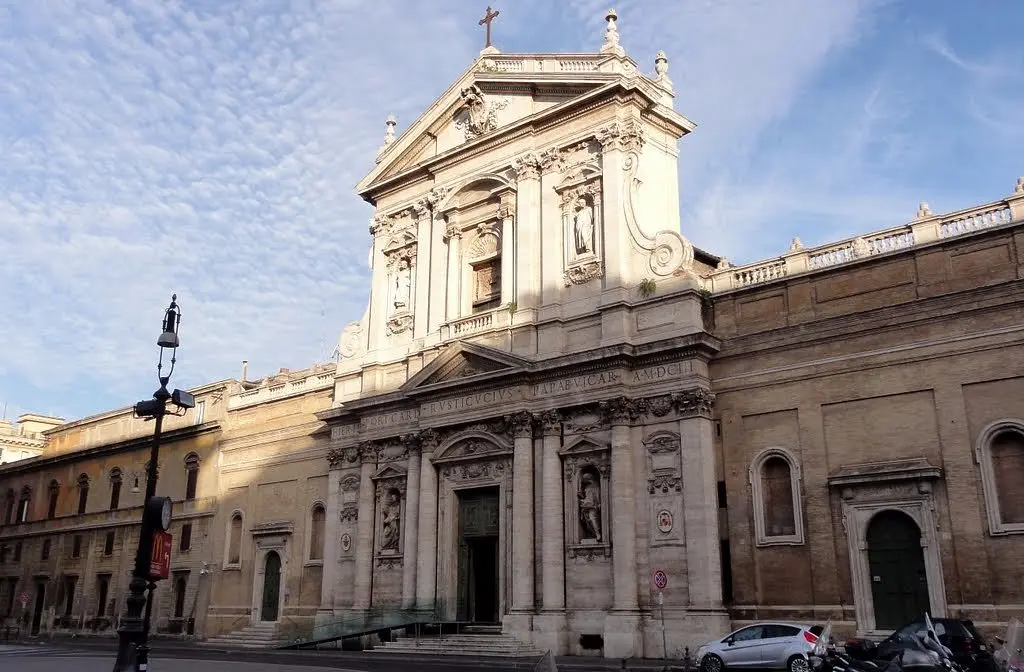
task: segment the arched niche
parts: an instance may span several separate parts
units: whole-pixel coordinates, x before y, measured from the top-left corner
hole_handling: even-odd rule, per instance
[[[570,558],[592,560],[611,557],[611,533],[612,507],[610,485],[611,471],[610,446],[596,442],[586,437],[579,437],[566,444],[560,452],[565,482],[563,490],[566,527],[565,536],[567,551]]]

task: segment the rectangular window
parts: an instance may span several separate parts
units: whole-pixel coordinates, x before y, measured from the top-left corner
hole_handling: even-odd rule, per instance
[[[17,523],[23,523],[28,521],[29,499],[22,499],[19,503],[18,513],[17,518]]]
[[[108,531],[106,534],[103,553],[105,556],[109,556],[113,554],[114,545],[115,539],[115,531]]]
[[[198,468],[190,468],[187,472],[187,478],[185,500],[191,500],[195,499],[196,495]]]
[[[43,541],[41,555],[41,560],[48,560],[50,554],[51,542],[50,538]]]
[[[5,544],[0,547],[0,564],[5,564],[7,558],[8,548]]]
[[[119,477],[118,480],[112,482],[111,487],[110,510],[114,510],[118,508],[121,488],[121,481]]]
[[[727,509],[727,498],[726,481],[718,481],[717,485],[718,501],[718,507],[722,509]]]
[[[111,575],[107,574],[101,574],[97,576],[97,601],[96,612],[97,616],[105,616],[107,609],[107,601],[109,586]]]
[[[191,546],[192,527],[192,523],[187,523],[182,526],[179,541],[179,551],[184,552],[189,551]]]
[[[7,579],[7,600],[5,616],[9,617],[13,613],[14,609],[15,600],[17,583],[18,579],[13,577]]]
[[[195,407],[194,424],[198,425],[203,423],[205,418],[205,401],[197,401]]]
[[[15,503],[13,499],[7,499],[5,507],[4,519],[3,517],[4,524],[8,525],[12,523],[12,519],[14,511],[14,505]]]
[[[73,538],[72,552],[71,557],[73,558],[77,558],[81,557],[82,535],[75,535]]]
[[[64,616],[71,616],[74,603],[75,592],[77,581],[77,577],[70,576],[65,578],[65,607]]]
[[[21,559],[22,549],[22,541],[17,541],[15,544],[13,556],[13,561],[18,563]]]

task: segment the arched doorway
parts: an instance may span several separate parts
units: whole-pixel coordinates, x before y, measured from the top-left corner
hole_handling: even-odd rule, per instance
[[[279,610],[281,559],[277,552],[271,551],[266,554],[264,570],[263,593],[261,607],[261,621],[278,621]]]
[[[921,530],[912,518],[900,511],[886,510],[875,515],[870,522],[867,531],[868,559],[875,619],[875,630],[893,630],[909,622],[922,618],[930,609],[928,585],[924,555],[921,543]]]

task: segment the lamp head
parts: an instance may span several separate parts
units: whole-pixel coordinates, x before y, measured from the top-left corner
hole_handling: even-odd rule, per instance
[[[165,312],[162,328],[162,332],[157,342],[158,347],[174,349],[179,346],[179,340],[177,332],[180,319],[180,310],[176,303],[176,293],[172,298],[170,305]]]

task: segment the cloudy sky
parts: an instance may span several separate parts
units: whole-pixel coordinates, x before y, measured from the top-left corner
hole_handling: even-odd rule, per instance
[[[369,207],[354,195],[353,186],[371,167],[389,112],[398,116],[400,132],[473,61],[482,45],[483,0],[0,0],[0,407],[7,404],[7,418],[28,410],[75,418],[132,403],[155,390],[156,337],[163,309],[176,291],[183,307],[180,355],[174,383],[183,387],[239,375],[241,359],[250,360],[250,378],[330,359],[343,325],[361,315],[366,301]],[[906,222],[923,199],[938,213],[1002,198],[1024,172],[1024,4],[1016,0],[623,0],[617,4],[623,46],[650,73],[657,48],[668,53],[680,111],[700,125],[682,144],[681,175],[683,230],[694,243],[739,263],[779,254],[797,234],[807,246]],[[597,51],[601,43],[605,0],[491,0],[501,14],[494,24],[495,45],[505,52]]]

